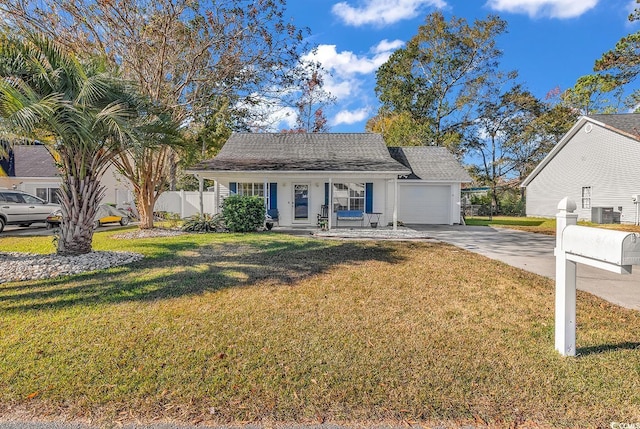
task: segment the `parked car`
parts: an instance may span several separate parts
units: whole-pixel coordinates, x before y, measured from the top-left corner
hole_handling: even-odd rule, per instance
[[[53,204],[32,195],[16,190],[0,188],[0,231],[1,233],[6,225],[12,225],[16,224],[24,227],[28,227],[33,223],[46,222],[47,217],[52,211],[60,208],[59,204]]]
[[[102,225],[110,223],[118,223],[123,226],[130,224],[130,219],[127,213],[108,204],[100,204],[97,210],[94,222],[94,227],[96,228]],[[61,209],[57,209],[46,218],[47,228],[51,228],[59,226],[62,218],[62,214]]]

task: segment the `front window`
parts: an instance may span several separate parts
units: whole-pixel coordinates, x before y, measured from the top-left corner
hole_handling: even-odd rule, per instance
[[[581,205],[583,209],[590,209],[591,207],[591,201],[592,191],[591,187],[582,187],[582,197],[581,199],[582,203]]]
[[[365,183],[333,183],[333,211],[342,210],[365,210]]]
[[[59,188],[36,188],[36,195],[43,200],[53,203],[58,204],[60,203],[58,192],[59,192]]]
[[[270,207],[269,204],[269,187],[267,183],[266,193],[265,190],[265,183],[244,183],[240,182],[242,183],[237,183],[237,195],[250,196],[259,196],[265,198],[266,207]]]

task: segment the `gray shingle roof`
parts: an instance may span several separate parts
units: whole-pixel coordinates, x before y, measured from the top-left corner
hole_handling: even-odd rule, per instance
[[[45,146],[38,144],[30,145],[13,145],[14,169],[15,177],[55,177],[59,175],[59,171],[55,164],[52,156]]]
[[[235,133],[227,141],[218,155],[213,159],[204,161],[190,168],[191,171],[353,171],[392,172],[399,174],[409,174],[408,169],[390,157],[381,135],[371,133]]]
[[[389,147],[388,149],[392,157],[404,165],[410,168],[413,173],[406,179],[416,179],[440,181],[471,182],[472,180],[468,173],[464,170],[456,158],[445,147],[427,146],[421,146],[419,147]]]
[[[623,132],[640,141],[640,114],[636,113],[632,113],[630,114],[597,114],[585,116],[589,119],[600,122],[613,129]]]

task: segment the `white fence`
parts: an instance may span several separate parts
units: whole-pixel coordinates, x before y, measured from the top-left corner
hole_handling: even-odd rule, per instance
[[[191,216],[200,212],[200,193],[197,191],[166,191],[161,194],[154,207],[154,211],[159,212],[167,212],[179,214],[181,218],[185,218]],[[203,209],[205,213],[216,214],[219,210],[216,204],[215,192],[206,191],[202,193],[203,201]]]

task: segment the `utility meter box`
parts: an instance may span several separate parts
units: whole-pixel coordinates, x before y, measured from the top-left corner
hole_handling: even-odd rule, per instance
[[[640,265],[640,234],[573,225],[569,225],[562,231],[562,250],[570,254],[581,256],[585,258],[606,262],[610,264],[621,266],[636,265]]]

